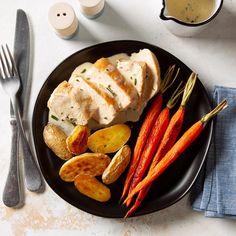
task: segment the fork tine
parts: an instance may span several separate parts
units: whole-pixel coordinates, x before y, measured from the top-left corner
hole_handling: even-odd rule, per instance
[[[8,70],[8,74],[11,76],[13,76],[12,70],[10,64],[9,63],[9,59],[7,57],[5,50],[3,46],[1,46],[2,48],[3,56],[5,61],[5,65],[6,65]]]
[[[10,59],[12,64],[12,69],[14,73],[14,74],[18,76],[18,72],[15,62],[11,53],[9,49],[7,44],[6,43],[6,48]]]
[[[2,58],[2,54],[0,51],[0,59],[2,70],[2,75],[1,73],[2,77],[7,77],[7,74],[4,62]]]

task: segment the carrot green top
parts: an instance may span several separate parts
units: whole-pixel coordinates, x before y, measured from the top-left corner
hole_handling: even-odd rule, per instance
[[[225,99],[220,103],[211,111],[207,114],[202,117],[201,120],[202,123],[206,123],[207,122],[219,113],[219,112],[228,107],[228,104],[226,99]]]
[[[179,67],[176,73],[174,78],[172,80],[173,73],[174,75],[175,65],[173,65],[169,67],[164,76],[164,78],[161,82],[160,89],[160,93],[163,93],[173,84],[179,73]]]
[[[185,107],[189,99],[192,92],[197,79],[197,74],[193,72],[192,72],[186,84],[184,91],[182,100],[181,105],[183,107]]]
[[[183,82],[182,80],[179,85],[174,92],[167,103],[167,107],[170,109],[171,109],[175,106],[178,101],[180,96],[183,92],[184,91],[184,87],[182,86]]]

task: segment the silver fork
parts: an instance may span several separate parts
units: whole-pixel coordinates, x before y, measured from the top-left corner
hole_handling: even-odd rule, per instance
[[[2,53],[0,51],[0,66],[1,64],[0,73],[0,82],[2,86],[5,91],[9,96],[11,101],[16,118],[16,120],[20,135],[22,143],[23,158],[27,159],[27,164],[25,167],[25,171],[28,177],[31,176],[29,186],[29,190],[33,191],[38,188],[42,184],[42,180],[41,175],[34,158],[25,134],[20,113],[18,101],[16,94],[20,88],[20,80],[18,72],[13,58],[7,45],[5,50],[1,45]]]

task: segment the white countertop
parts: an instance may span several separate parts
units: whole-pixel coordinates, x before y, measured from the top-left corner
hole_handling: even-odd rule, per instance
[[[0,40],[2,44],[6,42],[13,48],[16,9],[21,8],[27,12],[30,18],[33,31],[34,57],[32,90],[29,113],[29,123],[31,120],[32,112],[35,100],[42,85],[49,74],[62,60],[71,54],[87,46],[101,42],[122,39],[133,39],[147,42],[158,46],[172,53],[198,73],[201,80],[208,90],[212,90],[215,84],[220,85],[236,87],[236,1],[230,0],[225,0],[222,11],[211,25],[204,31],[193,38],[182,38],[171,35],[158,18],[161,7],[161,1],[153,0],[107,0],[104,12],[100,17],[94,20],[87,19],[80,13],[78,2],[74,0],[63,0],[73,5],[80,22],[80,30],[72,40],[63,40],[57,37],[49,26],[47,18],[48,9],[56,0],[33,1],[29,0],[7,0],[0,3],[1,14],[0,23]],[[40,194],[32,193],[25,191],[25,205],[20,209],[11,209],[6,207],[0,201],[0,231],[2,236],[9,235],[91,235],[121,235],[125,236],[134,235],[215,235],[235,235],[236,229],[236,224],[234,220],[205,218],[201,213],[195,212],[189,207],[188,196],[167,209],[141,217],[126,219],[108,219],[94,216],[73,207],[57,196],[47,185],[45,192]],[[0,187],[1,195],[4,186],[9,164],[10,140],[9,111],[9,101],[4,92],[0,89],[1,112],[0,121],[0,145],[1,161],[0,170],[1,174]]]

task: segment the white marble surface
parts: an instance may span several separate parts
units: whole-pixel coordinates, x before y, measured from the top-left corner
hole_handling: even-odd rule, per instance
[[[103,14],[95,20],[90,20],[84,17],[79,11],[79,6],[77,0],[63,0],[73,5],[80,22],[80,28],[77,36],[68,41],[58,38],[51,29],[47,20],[47,13],[49,8],[56,0],[33,1],[29,0],[10,0],[6,1],[0,0],[1,15],[0,20],[0,40],[2,44],[6,42],[12,47],[13,45],[16,9],[23,8],[29,15],[33,30],[34,57],[33,64],[33,80],[28,119],[31,121],[32,111],[36,97],[42,85],[49,74],[56,65],[72,53],[89,45],[105,41],[121,39],[136,39],[157,45],[167,50],[179,58],[198,73],[205,86],[211,91],[215,84],[236,87],[236,29],[235,25],[236,19],[236,1],[230,0],[225,0],[222,12],[211,25],[208,29],[193,38],[181,38],[171,35],[157,17],[161,7],[161,1],[153,0],[108,0]],[[192,211],[188,203],[188,196],[167,209],[141,217],[124,220],[120,219],[108,219],[97,217],[81,211],[71,206],[61,199],[47,186],[45,192],[41,194],[31,193],[25,190],[25,205],[20,209],[8,209],[0,201],[0,235],[11,235],[98,235],[104,236],[109,235],[193,235],[235,235],[236,229],[236,224],[233,220],[205,218],[202,214]],[[9,114],[9,100],[0,88],[1,113],[0,120],[0,144],[1,162],[0,169],[1,175],[0,190],[2,194],[9,164],[9,157],[10,129],[8,120]]]

